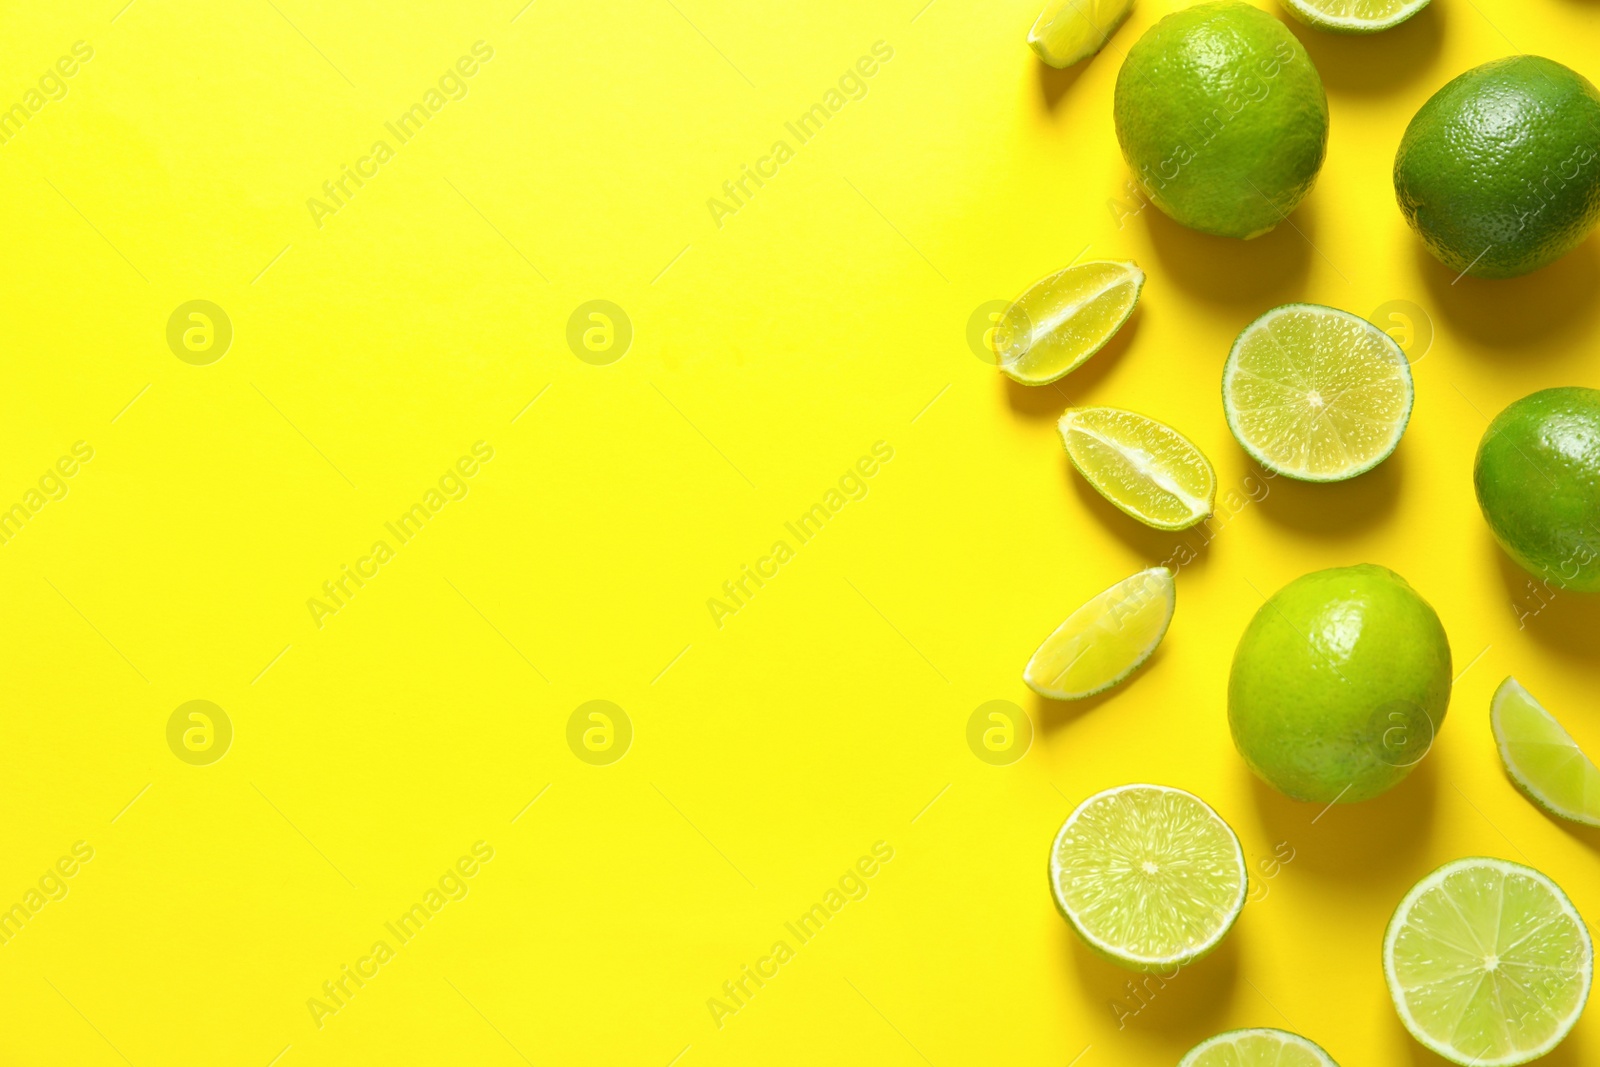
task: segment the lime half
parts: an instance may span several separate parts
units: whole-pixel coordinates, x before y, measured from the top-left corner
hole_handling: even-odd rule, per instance
[[[1049,0],[1028,34],[1028,44],[1041,60],[1052,67],[1066,68],[1100,51],[1109,37],[1126,18],[1133,5],[1133,0]]]
[[[1290,304],[1267,312],[1246,328],[1236,340],[1225,366],[1222,386],[1225,416],[1231,431],[1248,454],[1267,469],[1298,480],[1322,482],[1345,480],[1371,469],[1392,454],[1406,428],[1413,405],[1413,381],[1404,353],[1396,342],[1374,324],[1347,312],[1312,304]]]
[[[1141,971],[1163,971],[1193,962],[1213,950],[1233,926],[1246,900],[1247,878],[1244,856],[1236,834],[1207,804],[1186,791],[1158,785],[1133,784],[1110,789],[1088,798],[1070,815],[1053,841],[1049,863],[1051,890],[1057,909],[1092,949],[1119,965]]]
[[[1469,858],[1448,863],[1419,882],[1404,898],[1390,922],[1384,939],[1383,964],[1390,993],[1403,1024],[1421,1044],[1452,1062],[1467,1067],[1508,1067],[1542,1057],[1563,1040],[1583,1012],[1592,980],[1593,947],[1584,922],[1562,890],[1547,876],[1529,867],[1497,859]]]
[[[1406,21],[1429,4],[1429,0],[1283,0],[1286,7],[1297,19],[1316,28],[1335,33],[1358,34],[1376,33],[1396,26]]]
[[[1178,1067],[1339,1067],[1322,1048],[1305,1038],[1286,1031],[1268,1028],[1256,1028],[1230,1031],[1211,1038],[1192,1049],[1179,1063]]]
[[[1507,678],[1495,692],[1491,707],[1491,722],[1499,753],[1509,776],[1536,804],[1559,817],[1593,826],[1600,826],[1600,769],[1581,751],[1571,736],[1514,678]]]
[[[1067,409],[1057,424],[1071,463],[1097,491],[1118,508],[1143,523],[1159,529],[1176,530],[1191,527],[1212,513],[1216,487],[1215,471],[1198,447],[1173,428],[1139,413],[1106,407]]]
[[[1144,272],[1132,262],[1095,261],[1068,267],[1033,284],[1005,310],[991,341],[1002,373],[1027,386],[1048,384],[1071,372],[1100,350],[1118,331],[1135,309],[1145,278]]]
[[[1157,566],[1134,575],[1107,589],[1073,612],[1038,648],[1026,666],[1022,677],[1027,685],[1042,696],[1064,700],[1081,699],[1103,691],[1124,680],[1148,659],[1165,635],[1175,609],[1175,587],[1171,570]]]

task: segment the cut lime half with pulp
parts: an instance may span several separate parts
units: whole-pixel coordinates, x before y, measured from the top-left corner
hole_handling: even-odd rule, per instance
[[[1319,1046],[1305,1038],[1287,1031],[1269,1028],[1254,1028],[1230,1031],[1211,1038],[1194,1047],[1179,1063],[1178,1067],[1338,1067],[1334,1060]]]
[[[1600,826],[1600,772],[1561,725],[1514,678],[1507,678],[1495,692],[1491,707],[1491,725],[1502,762],[1512,781],[1539,806],[1559,817],[1592,826]]]
[[[1428,5],[1429,0],[1282,0],[1290,13],[1304,23],[1328,32],[1351,34],[1369,34],[1392,28],[1404,22]]]
[[[1171,570],[1157,566],[1134,575],[1107,589],[1073,612],[1037,649],[1023,671],[1024,683],[1044,697],[1065,700],[1081,699],[1103,691],[1124,680],[1148,659],[1168,629],[1175,607],[1175,587]]]
[[[1223,380],[1224,411],[1230,429],[1245,451],[1265,468],[1288,477],[1311,482],[1341,481],[1368,471],[1393,453],[1405,429],[1413,406],[1413,380],[1405,355],[1393,338],[1368,321],[1350,313],[1318,305],[1292,304],[1269,311],[1246,328],[1235,342],[1225,366]]]
[[[1196,961],[1214,949],[1233,926],[1244,905],[1248,888],[1245,861],[1236,833],[1204,802],[1186,791],[1159,785],[1133,784],[1110,789],[1088,798],[1069,816],[1053,841],[1049,863],[1050,888],[1058,910],[1091,949],[1123,967],[1141,971],[1164,971]]]
[[[1028,44],[1043,62],[1055,68],[1066,68],[1100,51],[1109,37],[1126,18],[1133,5],[1133,0],[1049,0],[1028,34]]]
[[[1135,308],[1145,279],[1144,272],[1132,262],[1096,261],[1068,267],[1035,283],[1006,308],[991,341],[1000,370],[1014,380],[1027,385],[1046,385],[1074,370],[1102,348],[1120,329]]]
[[[1593,946],[1584,922],[1564,892],[1547,876],[1529,867],[1499,859],[1469,858],[1448,863],[1419,882],[1404,898],[1390,922],[1383,944],[1383,963],[1390,994],[1403,1024],[1420,1043],[1451,1062],[1469,1067],[1512,1067],[1545,1055],[1564,1039],[1583,1011],[1592,982]]]
[[[1212,513],[1216,488],[1215,471],[1198,447],[1173,428],[1139,413],[1106,407],[1067,409],[1057,425],[1070,461],[1096,491],[1133,518],[1158,529],[1179,530],[1195,525]]]

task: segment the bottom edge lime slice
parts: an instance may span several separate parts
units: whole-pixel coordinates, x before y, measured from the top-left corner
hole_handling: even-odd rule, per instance
[[[1593,948],[1586,926],[1566,894],[1545,874],[1517,863],[1491,858],[1466,858],[1444,865],[1413,887],[1396,910],[1383,941],[1383,964],[1389,991],[1402,1023],[1423,1046],[1462,1067],[1512,1067],[1546,1055],[1566,1037],[1583,1011],[1592,982]]]
[[[1177,1067],[1338,1067],[1335,1061],[1317,1044],[1297,1034],[1273,1028],[1253,1028],[1225,1032],[1202,1042],[1185,1055]]]

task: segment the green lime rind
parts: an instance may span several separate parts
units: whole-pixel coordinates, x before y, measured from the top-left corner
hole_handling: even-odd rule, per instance
[[[1360,35],[1376,33],[1393,28],[1407,21],[1428,6],[1429,0],[1418,0],[1402,6],[1399,11],[1384,19],[1364,19],[1357,17],[1330,15],[1320,10],[1318,5],[1307,0],[1283,0],[1284,6],[1298,21],[1317,29],[1337,34]],[[1351,0],[1341,0],[1348,5]]]
[[[1550,585],[1581,592],[1600,592],[1600,495],[1593,489],[1600,480],[1600,390],[1583,387],[1559,387],[1537,391],[1512,403],[1496,416],[1482,437],[1474,463],[1474,486],[1480,509],[1497,542],[1518,565]]]
[[[1047,868],[1052,900],[1059,914],[1095,954],[1118,966],[1145,973],[1160,972],[1194,963],[1213,952],[1235,926],[1248,895],[1248,873],[1243,852],[1236,833],[1216,811],[1195,795],[1174,787],[1146,784],[1129,784],[1102,791],[1084,800],[1068,817],[1052,842]],[[1058,859],[1068,835],[1076,829],[1080,818],[1094,807],[1135,791],[1144,795],[1169,797],[1222,832],[1222,839],[1229,844],[1226,867],[1236,876],[1237,888],[1215,902],[1210,915],[1216,920],[1204,938],[1188,948],[1162,953],[1134,953],[1108,941],[1064,900]],[[1116,910],[1122,916],[1131,912],[1119,897]],[[1190,844],[1195,838],[1191,835],[1174,835]],[[1194,903],[1189,898],[1181,903]]]
[[[1043,697],[1059,700],[1081,700],[1104,692],[1120,684],[1139,670],[1149,659],[1162,642],[1171,624],[1176,604],[1176,587],[1173,573],[1169,568],[1162,566],[1147,569],[1119,582],[1097,594],[1074,611],[1040,644],[1024,669],[1023,681],[1031,690]],[[1149,644],[1133,658],[1122,671],[1101,684],[1082,691],[1070,691],[1048,687],[1035,682],[1032,677],[1036,662],[1056,640],[1058,635],[1076,621],[1082,613],[1096,609],[1117,611],[1116,603],[1108,599],[1111,594],[1126,586],[1133,590],[1129,595],[1147,595],[1152,581],[1165,603],[1164,619]]]
[[[1058,69],[1065,69],[1098,53],[1126,19],[1133,6],[1133,0],[1051,0],[1040,13],[1028,35],[1028,45],[1042,62]]]
[[[1578,247],[1600,221],[1600,156],[1594,131],[1600,127],[1600,90],[1576,71],[1541,56],[1519,55],[1496,60],[1467,71],[1443,86],[1420,108],[1405,130],[1394,159],[1393,180],[1398,206],[1429,252],[1453,273],[1493,279],[1521,276],[1548,265]]]
[[[1585,923],[1566,893],[1551,879],[1536,869],[1506,860],[1487,857],[1466,857],[1443,865],[1413,886],[1397,907],[1386,929],[1383,942],[1383,968],[1391,999],[1403,1025],[1421,1045],[1460,1067],[1517,1067],[1547,1054],[1564,1040],[1583,1013],[1593,982],[1593,945]],[[1545,990],[1554,987],[1558,995],[1568,990],[1574,977],[1582,988],[1564,1017],[1556,1019],[1547,1038],[1532,1047],[1490,1059],[1485,1050],[1475,1054],[1433,1038],[1411,1012],[1407,992],[1398,976],[1395,957],[1398,943],[1416,906],[1455,873],[1471,869],[1488,869],[1502,876],[1524,877],[1547,892],[1558,918],[1569,919],[1574,948],[1578,949],[1576,973],[1555,982],[1545,981]],[[1494,922],[1498,933],[1530,933],[1517,923],[1520,917],[1505,915],[1503,890]],[[1492,949],[1502,954],[1530,940],[1523,935],[1515,944],[1504,948],[1497,943]],[[1459,948],[1431,939],[1442,955]],[[1527,1010],[1514,1020],[1519,1027],[1529,1022]],[[1469,923],[1459,904],[1453,905],[1454,915]],[[1465,1019],[1457,1018],[1451,1033],[1459,1033]],[[1557,920],[1548,920],[1531,933],[1545,930]],[[1512,1020],[1499,1018],[1501,1033]],[[1540,1004],[1540,1014],[1553,1014],[1546,1005]]]
[[[1339,1067],[1323,1048],[1301,1035],[1275,1028],[1242,1028],[1221,1033],[1200,1043],[1188,1052],[1179,1063],[1177,1067],[1278,1067],[1283,1049],[1292,1048],[1309,1056],[1321,1067]],[[1256,1038],[1262,1038],[1277,1042],[1279,1054],[1271,1061],[1252,1059],[1246,1064],[1236,1050],[1231,1057],[1225,1053],[1210,1057],[1206,1055],[1214,1050],[1236,1048],[1241,1042]]]
[[[1512,677],[1507,677],[1497,689],[1491,703],[1491,725],[1502,764],[1513,784],[1539,808],[1558,818],[1590,826],[1600,826],[1600,769],[1583,753],[1567,730]],[[1516,750],[1529,747],[1544,750],[1533,755],[1558,759],[1557,768],[1535,766]],[[1564,802],[1554,795],[1564,787],[1577,787],[1577,803]],[[1576,781],[1551,781],[1552,776],[1563,771],[1575,777]],[[1537,741],[1524,740],[1531,731],[1541,735]],[[1514,731],[1523,737],[1511,737]]]
[[[1293,303],[1271,309],[1249,324],[1236,339],[1225,364],[1222,381],[1222,396],[1225,420],[1236,441],[1263,468],[1296,481],[1324,484],[1348,480],[1370,471],[1393,455],[1405,433],[1415,404],[1414,381],[1404,351],[1391,336],[1369,321],[1344,310],[1308,303]],[[1386,448],[1365,462],[1323,473],[1291,468],[1268,456],[1239,426],[1240,414],[1229,390],[1237,372],[1245,344],[1256,330],[1283,313],[1309,311],[1360,324],[1368,329],[1373,340],[1390,352],[1400,374],[1396,377],[1404,384],[1405,402],[1403,413],[1394,421],[1392,437]]]

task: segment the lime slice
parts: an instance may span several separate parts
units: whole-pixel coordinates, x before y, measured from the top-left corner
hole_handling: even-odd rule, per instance
[[[1496,691],[1491,704],[1491,724],[1501,758],[1509,776],[1534,802],[1556,816],[1592,826],[1600,826],[1600,769],[1582,752],[1569,734],[1514,678],[1507,678]]]
[[[1091,949],[1122,966],[1141,971],[1163,971],[1198,960],[1216,947],[1234,924],[1246,900],[1247,878],[1244,856],[1235,832],[1204,801],[1182,790],[1158,785],[1131,784],[1104,791],[1085,800],[1067,819],[1052,844],[1049,865],[1050,888],[1058,910]]]
[[[1583,1011],[1592,980],[1593,949],[1584,922],[1562,890],[1545,875],[1529,867],[1497,859],[1467,858],[1444,865],[1414,886],[1396,910],[1385,935],[1382,960],[1390,993],[1403,1024],[1421,1044],[1452,1062],[1469,1067],[1508,1067],[1543,1056],[1563,1040]]]
[[[1268,1028],[1232,1030],[1206,1040],[1185,1055],[1177,1067],[1338,1067],[1334,1060],[1319,1046],[1303,1037],[1286,1031]]]
[[[1158,529],[1178,530],[1193,526],[1212,513],[1217,478],[1209,462],[1191,441],[1165,424],[1133,412],[1108,407],[1067,409],[1057,424],[1069,459],[1086,480],[1114,505],[1137,520]]]
[[[1172,570],[1157,566],[1134,575],[1105,590],[1076,610],[1040,645],[1024,669],[1024,682],[1041,696],[1064,700],[1081,699],[1103,691],[1121,682],[1145,662],[1164,637],[1175,609],[1175,589]]]
[[[1035,283],[1013,302],[1003,314],[992,340],[1000,370],[1013,379],[1026,385],[1043,385],[1059,379],[1085,362],[1112,338],[1134,310],[1145,279],[1143,271],[1131,262],[1095,261],[1069,267]]]
[[[1028,34],[1028,44],[1043,62],[1053,67],[1066,68],[1100,51],[1109,37],[1127,16],[1133,5],[1133,0],[1049,0]]]
[[[1265,313],[1242,332],[1230,352],[1223,375],[1224,412],[1231,430],[1245,451],[1266,469],[1300,480],[1316,482],[1342,481],[1368,471],[1393,453],[1407,425],[1413,404],[1412,376],[1403,351],[1394,340],[1375,325],[1353,314],[1319,305],[1290,304]]]
[[[1283,0],[1286,7],[1297,19],[1316,28],[1334,33],[1361,34],[1375,33],[1392,28],[1404,22],[1428,5],[1429,0]]]

